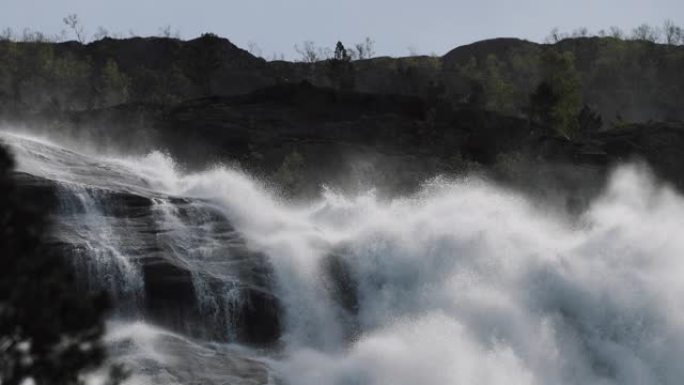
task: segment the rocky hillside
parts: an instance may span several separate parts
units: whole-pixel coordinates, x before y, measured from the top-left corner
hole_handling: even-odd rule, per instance
[[[228,96],[246,93],[268,86],[307,81],[317,86],[369,93],[413,95],[429,99],[443,99],[455,104],[470,102],[492,111],[514,116],[524,116],[529,105],[529,97],[541,81],[550,80],[553,73],[564,72],[577,85],[581,102],[600,112],[605,123],[625,121],[674,120],[681,119],[684,81],[680,74],[684,63],[684,47],[605,37],[564,39],[555,44],[539,44],[516,39],[494,39],[456,48],[442,57],[376,58],[339,63],[333,59],[311,63],[276,61],[268,62],[237,47],[226,39],[208,34],[190,41],[166,38],[135,38],[119,40],[107,38],[85,45],[75,42],[61,43],[0,41],[0,101],[5,114],[23,110],[82,110],[135,102],[170,104],[185,100],[209,96]],[[553,55],[568,56],[566,61],[555,60]]]
[[[441,57],[376,58],[352,61],[345,55],[313,63],[276,61],[270,62],[255,57],[222,38],[208,34],[191,41],[163,38],[105,39],[85,45],[77,43],[0,42],[0,111],[9,124],[34,125],[103,146],[139,152],[161,147],[173,154],[185,168],[203,167],[218,162],[234,162],[282,189],[285,195],[316,194],[323,183],[350,189],[371,184],[391,193],[411,189],[432,175],[476,170],[509,182],[534,181],[535,186],[561,186],[571,193],[597,185],[611,164],[634,157],[648,160],[660,174],[681,187],[684,183],[676,169],[684,158],[682,124],[652,122],[682,119],[684,47],[610,38],[570,38],[551,45],[512,39],[496,39],[459,47]],[[545,195],[558,193],[552,188]]]

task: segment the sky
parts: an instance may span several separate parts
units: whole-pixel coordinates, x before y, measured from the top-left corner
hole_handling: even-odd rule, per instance
[[[411,54],[443,54],[458,46],[493,37],[516,37],[542,42],[554,27],[569,32],[583,26],[592,31],[618,26],[627,31],[643,23],[660,26],[667,18],[684,26],[684,0],[472,0],[468,1],[428,0],[54,0],[0,0],[0,29],[10,28],[18,32],[28,28],[53,35],[65,29],[62,19],[69,14],[77,14],[88,35],[92,36],[100,27],[123,36],[138,35],[143,36],[154,35],[167,26],[183,38],[193,38],[205,32],[211,32],[227,38],[237,45],[268,58],[282,55],[291,59],[297,56],[294,46],[308,40],[322,47],[332,47],[339,40],[350,46],[369,36],[375,43],[376,55],[403,56]]]

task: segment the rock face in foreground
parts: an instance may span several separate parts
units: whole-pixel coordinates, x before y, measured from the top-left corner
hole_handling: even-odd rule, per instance
[[[16,174],[23,193],[40,202],[48,202],[56,219],[54,246],[62,248],[71,256],[79,277],[84,277],[84,288],[94,290],[105,289],[111,293],[117,303],[117,316],[125,319],[141,315],[149,321],[193,336],[259,345],[274,344],[280,336],[279,304],[271,289],[272,273],[265,255],[250,250],[223,214],[206,202],[166,197],[151,198],[135,194],[64,184],[25,174]]]

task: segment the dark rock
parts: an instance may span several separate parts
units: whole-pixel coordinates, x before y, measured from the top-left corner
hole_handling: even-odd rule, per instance
[[[244,304],[239,311],[236,324],[238,332],[238,340],[245,343],[261,345],[271,344],[279,339],[281,334],[280,313],[280,306],[278,300],[273,294],[257,290],[249,290],[244,295]]]
[[[144,259],[142,270],[144,285],[144,295],[145,307],[144,312],[154,321],[165,326],[183,330],[190,319],[199,319],[197,297],[190,272],[179,267],[160,257],[149,257]]]

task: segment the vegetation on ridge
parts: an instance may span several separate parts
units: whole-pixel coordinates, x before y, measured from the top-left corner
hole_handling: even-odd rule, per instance
[[[167,37],[116,39],[100,34],[101,39],[87,44],[77,18],[66,19],[77,41],[57,43],[40,34],[27,32],[23,38],[15,39],[8,31],[0,41],[0,113],[4,115],[25,111],[81,111],[129,103],[155,103],[170,105],[184,100],[213,95],[227,96],[241,94],[271,85],[307,81],[317,86],[363,92],[414,95],[430,100],[439,99],[455,105],[469,105],[512,116],[527,116],[533,112],[533,119],[541,119],[539,107],[529,103],[537,96],[549,91],[560,99],[551,116],[546,118],[560,135],[569,136],[578,129],[574,118],[585,105],[598,112],[606,124],[626,121],[679,120],[684,113],[680,102],[684,97],[684,80],[680,75],[684,62],[683,34],[681,28],[667,21],[662,28],[639,26],[630,36],[615,28],[592,37],[585,29],[571,34],[552,33],[546,45],[511,39],[502,39],[480,42],[457,48],[441,57],[374,58],[374,42],[369,39],[348,49],[340,42],[333,50],[322,49],[309,42],[297,47],[302,59],[296,62],[268,61],[257,57],[210,33],[193,40],[183,41],[166,32]]]

